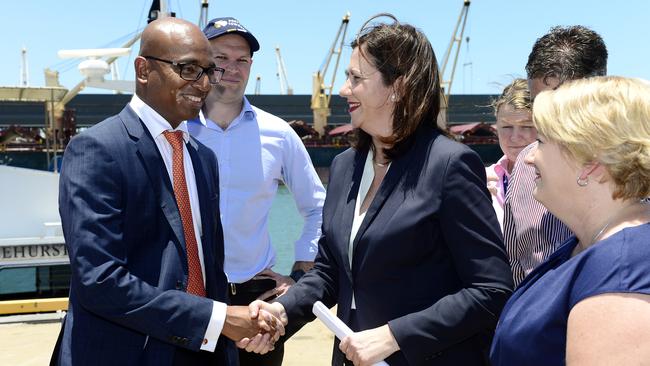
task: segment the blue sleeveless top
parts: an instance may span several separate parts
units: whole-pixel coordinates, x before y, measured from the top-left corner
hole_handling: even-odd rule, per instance
[[[492,365],[544,365],[565,365],[567,323],[569,314],[574,305],[586,298],[605,293],[631,293],[650,294],[650,223],[637,226],[624,229],[590,247],[572,258],[571,254],[577,243],[576,237],[572,236],[549,257],[546,261],[527,276],[514,293],[502,311],[492,344],[490,355]]]

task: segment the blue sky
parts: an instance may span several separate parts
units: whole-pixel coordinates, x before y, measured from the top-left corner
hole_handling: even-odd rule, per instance
[[[513,77],[525,75],[524,67],[533,42],[553,26],[579,24],[591,27],[602,35],[609,49],[609,74],[650,79],[650,47],[647,42],[650,37],[650,0],[632,0],[617,2],[585,0],[472,0],[465,35],[470,38],[469,44],[462,44],[452,90],[454,94],[471,94],[498,93]],[[347,45],[365,20],[378,12],[392,12],[400,20],[420,28],[429,38],[439,59],[443,57],[462,6],[462,0],[371,0],[332,0],[326,1],[288,0],[234,2],[210,1],[208,17],[235,16],[260,40],[261,50],[256,53],[247,92],[253,93],[256,75],[261,76],[261,94],[280,94],[280,84],[276,76],[275,46],[279,46],[287,69],[289,83],[295,94],[311,94],[312,74],[322,65],[344,14],[349,10],[351,18],[346,39]],[[24,45],[27,49],[30,86],[44,86],[43,69],[47,67],[59,70],[61,83],[69,89],[82,79],[76,67],[78,62],[58,59],[56,52],[61,49],[118,47],[136,31],[144,26],[150,0],[81,1],[11,0],[3,3],[3,20],[0,25],[2,57],[0,61],[0,85],[18,85],[20,78],[21,50]],[[200,0],[170,0],[168,5],[179,17],[198,23]],[[133,57],[126,56],[117,61],[122,78],[133,79],[132,65]],[[350,51],[348,47],[343,54],[337,75],[335,91],[341,86]],[[83,93],[101,93],[99,89],[86,89]],[[133,55],[138,53],[135,45]]]

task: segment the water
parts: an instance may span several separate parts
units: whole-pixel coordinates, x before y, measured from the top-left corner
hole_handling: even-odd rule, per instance
[[[284,185],[279,188],[271,209],[269,227],[272,242],[276,252],[276,264],[273,269],[277,272],[288,275],[294,262],[294,243],[300,236],[304,222],[297,209],[291,193]],[[10,294],[29,293],[34,293],[38,288],[42,290],[52,276],[50,269],[42,268],[42,275],[34,268],[15,268],[0,270],[0,299],[7,299],[14,296]],[[48,280],[43,280],[42,276],[46,276]]]
[[[280,186],[272,206],[269,219],[269,230],[273,246],[276,252],[276,264],[273,269],[275,271],[286,275],[290,273],[291,268],[294,262],[294,244],[301,234],[304,222],[296,207],[293,197],[289,191],[285,186]]]

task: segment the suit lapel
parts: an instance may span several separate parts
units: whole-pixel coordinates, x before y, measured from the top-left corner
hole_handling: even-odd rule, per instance
[[[359,240],[361,239],[397,185],[402,179],[404,173],[411,159],[409,157],[415,149],[412,149],[390,163],[390,167],[368,209],[355,238],[353,244],[353,258],[356,258],[355,263],[358,263],[359,258],[357,258]],[[361,174],[358,179],[361,180]]]
[[[341,251],[343,255],[347,274],[352,280],[352,275],[349,254],[349,244],[353,220],[354,220],[355,208],[365,161],[367,153],[361,153],[357,151],[354,155],[352,167],[346,170],[346,174],[343,178],[343,182],[349,182],[347,190],[347,194],[342,194],[342,215],[340,215],[338,228],[340,226],[343,237],[341,241],[342,246]]]
[[[124,124],[131,137],[136,140],[136,146],[143,165],[148,174],[151,186],[155,194],[158,199],[162,210],[181,246],[183,256],[186,252],[184,235],[182,223],[179,212],[173,192],[173,188],[162,158],[152,137],[137,115],[128,105],[120,114]]]
[[[205,175],[206,169],[203,165],[203,161],[200,157],[198,151],[198,145],[191,137],[189,142],[186,146],[189,153],[194,171],[200,210],[202,229],[202,248],[207,280],[209,280],[215,277],[208,274],[215,269],[213,265],[206,265],[209,263],[214,263],[214,251],[213,246],[214,240],[213,236],[214,230],[213,222],[210,219],[212,209],[209,204],[211,201],[207,184],[208,180]],[[206,282],[206,290],[212,287]]]

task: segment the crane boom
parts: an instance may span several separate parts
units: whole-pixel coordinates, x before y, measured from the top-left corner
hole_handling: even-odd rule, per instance
[[[459,53],[460,50],[468,14],[469,8],[471,1],[469,0],[464,0],[462,8],[456,24],[450,42],[443,58],[440,70],[441,83],[441,87],[443,90],[443,99],[441,105],[441,117],[444,118],[443,124],[446,124],[446,112],[450,95]],[[445,76],[448,69],[447,69],[452,52],[454,54],[449,77]],[[439,124],[441,121],[439,117]]]
[[[343,16],[342,21],[335,38],[323,64],[319,70],[313,76],[313,82],[311,106],[313,112],[314,128],[322,137],[327,122],[327,118],[331,113],[329,105],[338,67],[340,62],[341,52],[345,41],[345,37],[350,17],[350,12]],[[335,54],[336,58],[333,68],[330,81],[326,86],[325,82],[330,64]]]
[[[208,13],[209,1],[207,0],[202,0],[201,2],[201,6],[198,25],[202,30],[208,23]]]
[[[286,68],[281,54],[279,46],[276,46],[275,51],[276,53],[277,73],[280,83],[281,94],[285,95],[293,95],[293,90],[289,84],[288,79]]]
[[[254,92],[254,95],[260,95],[261,91],[261,76],[259,75],[257,75],[256,80]]]
[[[64,112],[66,104],[70,101],[88,85],[88,81],[84,79],[67,92],[60,101],[56,102],[47,103],[48,115],[48,125],[46,131],[46,141],[52,140],[52,148],[54,152],[54,171],[57,172],[58,168],[56,159],[57,143],[56,131],[61,128],[60,121]],[[155,19],[170,16],[176,16],[173,12],[169,13],[167,9],[167,2],[163,0],[153,0],[150,8],[148,21],[149,23]],[[45,71],[45,78],[51,84],[58,85],[58,73],[47,69]],[[137,32],[133,37],[122,46],[122,48],[129,48],[140,39],[142,32]],[[104,61],[109,66],[119,58],[115,56],[109,57]]]

